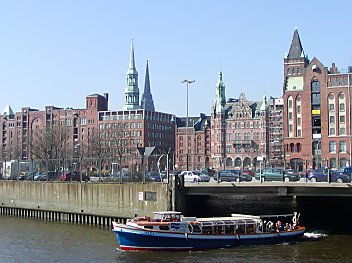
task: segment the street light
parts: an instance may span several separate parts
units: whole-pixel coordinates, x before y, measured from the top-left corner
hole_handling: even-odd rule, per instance
[[[188,141],[189,143],[188,136],[189,133],[188,128],[188,96],[188,88],[189,84],[193,83],[196,81],[194,80],[190,80],[184,79],[186,80],[181,81],[181,83],[186,83],[187,89],[187,94],[186,101],[187,105],[186,116],[186,148],[187,146],[186,153],[186,160],[187,172],[189,169],[189,152]]]

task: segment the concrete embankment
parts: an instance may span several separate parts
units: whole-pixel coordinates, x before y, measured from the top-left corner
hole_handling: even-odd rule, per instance
[[[76,216],[85,215],[96,216],[110,218],[129,218],[137,214],[151,216],[154,211],[170,210],[169,203],[168,188],[166,184],[153,183],[145,184],[139,183],[117,184],[72,183],[48,182],[36,182],[0,181],[0,206],[2,214],[11,213],[10,216],[15,213],[20,214],[22,210],[28,211],[30,215],[34,215],[52,211],[60,213],[60,220],[70,221],[71,215],[74,221],[81,220]]]

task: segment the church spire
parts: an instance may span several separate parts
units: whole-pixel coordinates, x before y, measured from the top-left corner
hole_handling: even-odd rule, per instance
[[[154,103],[150,89],[150,85],[149,72],[148,59],[147,61],[146,68],[145,81],[144,88],[144,92],[142,96],[141,103],[141,108],[145,110],[151,111],[155,111]]]
[[[133,40],[132,38],[131,47],[130,56],[130,60],[128,72],[131,71],[131,72],[136,71],[135,65],[134,50]]]
[[[219,73],[219,78],[216,87],[216,111],[218,112],[222,112],[224,111],[224,107],[226,103],[225,90],[225,85],[223,81],[222,73],[221,69]]]
[[[138,73],[135,67],[134,50],[133,39],[131,45],[130,58],[129,67],[126,73],[126,80],[125,95],[125,99],[124,110],[128,110],[137,109],[139,108],[139,98],[138,77]]]
[[[287,58],[292,59],[299,58],[303,57],[304,59],[304,53],[297,28],[296,28],[294,32],[293,38],[291,44],[288,56],[287,57]]]

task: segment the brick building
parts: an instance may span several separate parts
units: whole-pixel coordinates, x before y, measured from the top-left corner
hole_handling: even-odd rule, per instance
[[[61,108],[47,105],[44,110],[38,110],[25,107],[19,112],[14,113],[9,105],[7,106],[0,117],[1,146],[0,144],[1,162],[14,159],[21,160],[58,160],[58,162],[70,162],[70,167],[80,159],[101,160],[101,167],[109,167],[113,163],[118,163],[117,170],[122,166],[140,168],[141,158],[136,147],[155,147],[150,163],[149,169],[157,170],[157,159],[162,154],[174,152],[175,146],[175,115],[155,111],[154,104],[151,93],[148,61],[147,63],[144,90],[141,103],[139,103],[138,73],[135,67],[134,48],[132,42],[129,65],[126,75],[125,99],[124,110],[120,111],[108,111],[108,94],[101,95],[95,94],[86,97],[86,109]],[[55,167],[63,167],[63,163],[55,163]],[[165,169],[165,160],[163,160],[163,169]],[[99,165],[95,160],[95,166]]]
[[[336,168],[344,166],[351,165],[351,94],[350,90],[352,82],[352,69],[350,66],[346,72],[338,70],[334,63],[329,69],[326,67],[315,57],[311,60],[305,55],[297,29],[294,32],[289,52],[284,59],[284,83],[283,88],[284,110],[284,139],[285,161],[288,166],[296,170],[301,171],[311,168],[327,167]]]
[[[187,170],[187,154],[188,156],[188,170],[199,170],[206,169],[211,167],[211,163],[210,140],[211,139],[210,132],[211,125],[210,124],[210,116],[206,116],[205,114],[201,113],[199,117],[189,117],[188,120],[188,127],[186,122],[187,118],[176,118],[176,140],[175,144],[176,148],[174,159],[175,157],[175,170]],[[187,134],[188,136],[188,155],[187,152]],[[188,128],[188,135],[187,132],[187,126]]]
[[[9,105],[0,118],[2,141],[0,150],[1,154],[1,160],[32,160],[38,159],[42,160],[55,159],[72,159],[77,152],[77,147],[81,147],[83,151],[83,145],[87,145],[89,139],[98,127],[97,115],[99,110],[107,110],[108,100],[108,93],[103,96],[95,94],[86,97],[86,109],[60,108],[47,105],[43,111],[24,106],[20,112],[13,113]]]

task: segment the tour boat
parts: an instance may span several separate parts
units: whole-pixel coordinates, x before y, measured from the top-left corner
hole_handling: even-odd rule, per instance
[[[173,250],[181,250],[185,251],[194,250],[203,250],[221,248],[228,248],[243,245],[277,244],[277,243],[298,241],[303,235],[305,231],[305,227],[299,225],[299,213],[280,215],[258,216],[239,214],[233,214],[227,217],[200,218],[183,216],[181,212],[173,211],[164,211],[160,212],[154,212],[154,218],[146,217],[137,217],[127,220],[126,224],[112,222],[112,229],[116,236],[120,250],[126,251],[131,250],[145,250],[150,251]]]

